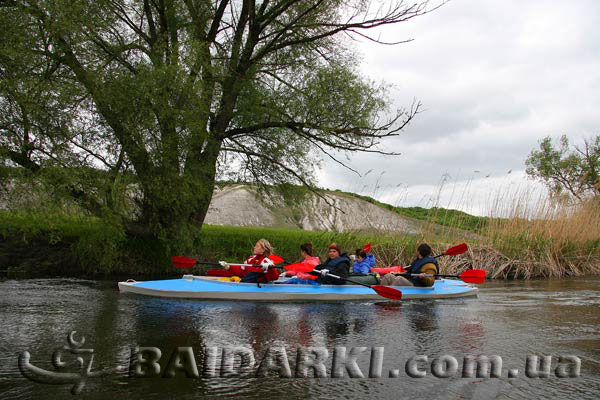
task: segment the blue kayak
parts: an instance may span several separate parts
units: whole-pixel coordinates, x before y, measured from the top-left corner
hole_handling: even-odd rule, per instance
[[[161,297],[230,300],[275,301],[332,301],[361,300],[383,300],[374,290],[367,287],[356,285],[313,285],[291,284],[262,284],[227,282],[203,276],[184,275],[181,279],[161,280],[137,282],[133,280],[118,283],[119,291]],[[471,285],[458,280],[440,279],[431,287],[392,286],[402,292],[402,298],[406,300],[415,299],[434,299],[473,296],[477,294],[477,288]]]

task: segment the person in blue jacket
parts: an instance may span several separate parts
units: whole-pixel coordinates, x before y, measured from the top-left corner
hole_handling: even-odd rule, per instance
[[[370,273],[370,269],[374,267],[376,262],[374,254],[367,254],[362,248],[358,248],[355,253],[355,260],[353,266],[353,274],[362,274],[366,275]]]

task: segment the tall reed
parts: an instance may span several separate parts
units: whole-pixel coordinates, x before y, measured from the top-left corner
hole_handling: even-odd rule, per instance
[[[592,199],[576,204],[556,200],[543,193],[521,187],[514,189],[499,187],[497,191],[489,196],[485,222],[478,224],[474,230],[479,237],[470,237],[462,235],[470,245],[470,251],[464,255],[450,259],[445,262],[448,272],[460,272],[461,268],[471,267],[485,269],[491,278],[522,278],[575,276],[600,272],[600,199]],[[444,208],[436,208],[422,232],[424,240],[438,243],[462,239],[458,229],[468,227],[470,218],[468,214],[463,215]],[[434,232],[435,223],[441,220],[448,221],[441,234]],[[457,206],[466,209],[471,205],[467,203]],[[471,196],[462,194],[460,199],[467,199]]]
[[[575,205],[554,202],[550,199],[541,199],[532,207],[525,207],[526,201],[518,197],[508,218],[492,218],[485,235],[489,246],[502,255],[493,271],[492,277],[559,277],[567,275],[580,275],[590,273],[600,273],[600,201],[592,199]]]

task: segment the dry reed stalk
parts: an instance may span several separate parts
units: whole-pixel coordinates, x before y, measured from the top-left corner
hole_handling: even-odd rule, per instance
[[[501,279],[577,276],[600,273],[600,200],[591,200],[575,205],[552,202],[550,198],[533,194],[525,189],[514,193],[502,191],[493,199],[489,223],[483,234],[485,238],[463,255],[442,260],[440,264],[444,273],[460,273],[467,268],[484,269],[490,278]],[[430,240],[434,240],[432,236],[426,235]]]
[[[441,187],[431,206],[437,207],[430,218],[421,227],[416,242],[404,242],[403,248],[398,247],[385,250],[378,259],[378,266],[405,265],[412,261],[417,243],[426,242],[435,245],[434,254],[442,253],[448,248],[465,240],[471,247],[467,253],[459,256],[440,258],[440,266],[444,273],[459,273],[468,268],[483,269],[490,278],[500,279],[577,276],[588,274],[600,274],[600,200],[591,200],[574,206],[554,201],[544,194],[521,187],[497,188],[496,194],[490,192],[487,226],[477,234],[461,232],[460,227],[464,221],[460,218],[453,219],[456,226],[439,227],[435,221],[448,216],[448,207],[440,208]],[[472,197],[463,192],[458,197],[461,202],[469,201]],[[461,204],[458,209],[469,209],[470,204]],[[456,196],[453,189],[452,198]]]

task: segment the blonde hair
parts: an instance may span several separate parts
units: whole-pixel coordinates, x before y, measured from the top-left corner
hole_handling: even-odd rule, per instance
[[[259,239],[257,242],[258,245],[259,243],[264,250],[264,256],[267,257],[273,254],[274,253],[274,249],[268,240],[264,239]]]

